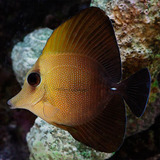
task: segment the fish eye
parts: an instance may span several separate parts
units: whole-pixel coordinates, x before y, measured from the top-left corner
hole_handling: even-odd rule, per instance
[[[27,78],[27,82],[32,86],[35,87],[39,85],[41,81],[41,79],[40,74],[36,72],[33,72],[29,74]]]

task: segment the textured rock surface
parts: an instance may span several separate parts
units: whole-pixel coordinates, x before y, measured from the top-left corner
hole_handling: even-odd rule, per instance
[[[148,67],[151,73],[152,79],[152,84],[150,98],[149,100],[150,102],[143,117],[140,119],[135,118],[129,111],[128,114],[128,124],[127,135],[129,135],[147,128],[154,122],[154,118],[160,113],[160,109],[154,106],[154,102],[158,97],[159,99],[160,91],[158,88],[157,76],[160,70],[160,10],[160,0],[150,0],[152,1],[144,0],[139,1],[137,0],[92,0],[91,6],[95,6],[100,8],[104,10],[109,17],[113,20],[113,24],[115,32],[120,49],[122,61],[123,69],[123,73],[124,79],[138,70],[144,67]]]
[[[34,125],[31,129],[27,136],[27,140],[30,152],[31,152],[30,159],[31,160],[35,160],[33,159],[40,160],[38,159],[53,160],[94,160],[92,159],[99,160],[103,160],[111,155],[106,153],[101,152],[97,152],[94,150],[73,139],[71,135],[66,131],[60,129],[51,125],[39,118],[37,118]]]
[[[98,152],[78,142],[67,132],[47,123],[39,118],[37,118],[34,125],[31,129],[27,136],[27,140],[29,149],[31,154],[30,157],[31,160],[36,159],[36,160],[40,159],[51,160],[74,160],[72,159],[79,160],[83,160],[87,159],[88,160],[93,158],[97,160],[102,160],[112,155],[101,152]],[[25,37],[23,42],[20,42],[15,45],[12,51],[11,56],[13,65],[13,69],[17,78],[17,79],[20,83],[22,85],[26,74],[28,71],[33,65],[41,54],[44,46],[45,46],[47,40],[53,31],[47,28],[45,28],[43,29],[36,30],[29,34]]]
[[[125,77],[136,71],[141,68],[148,66],[150,69],[152,76],[154,82],[160,70],[160,65],[158,62],[160,59],[160,0],[151,0],[153,1],[142,0],[141,1],[135,0],[92,0],[91,6],[95,6],[100,8],[104,10],[109,17],[113,20],[113,24],[120,49],[121,53],[121,56],[123,64]],[[149,99],[152,100],[153,96]],[[154,90],[153,92],[159,92]]]
[[[40,56],[45,45],[47,40],[53,31],[54,30],[52,30],[48,28],[44,28],[44,29],[35,30],[35,31],[29,34],[25,37],[24,38],[23,42],[20,42],[15,45],[12,51],[11,55],[13,67],[16,77],[19,83],[22,85],[24,81],[26,74],[30,68],[34,65],[39,56]]]

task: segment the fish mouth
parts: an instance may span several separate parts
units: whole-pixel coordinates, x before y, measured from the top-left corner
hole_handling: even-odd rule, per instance
[[[30,110],[30,108],[34,106],[41,101],[42,97],[37,100],[36,102],[32,103],[30,103],[18,105],[14,102],[14,99],[16,99],[16,96],[11,99],[7,101],[7,103],[10,107],[10,109],[23,109]]]
[[[10,109],[24,109],[31,110],[31,108],[41,101],[44,95],[44,92],[40,97],[36,97],[35,99],[28,98],[27,100],[24,96],[22,99],[21,95],[21,92],[15,96],[9,100],[8,99],[7,103],[10,107]]]
[[[33,106],[34,105],[29,104],[21,105],[22,106],[17,106],[13,104],[12,99],[11,99],[7,101],[7,104],[11,107],[9,108],[13,110],[14,109],[27,109],[27,107],[29,111],[29,108]],[[38,102],[37,101],[37,103],[38,103]]]
[[[25,109],[29,110],[29,108],[30,108],[34,105],[37,103],[39,102],[36,102],[35,104],[31,105],[32,104],[27,104],[18,106],[13,103],[12,100],[13,99],[11,99],[7,101],[7,103],[10,107],[10,109]]]
[[[10,109],[16,109],[16,107],[11,103],[11,99],[7,101],[7,103],[10,107]]]
[[[32,108],[43,99],[45,92],[44,87],[37,87],[36,90],[34,90],[28,86],[27,85],[22,88],[22,89],[19,93],[9,100],[8,101],[7,103],[10,107],[10,109],[18,109],[16,108],[31,110],[31,108]]]

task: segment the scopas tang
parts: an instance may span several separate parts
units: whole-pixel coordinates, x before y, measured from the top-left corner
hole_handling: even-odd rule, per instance
[[[34,65],[27,74],[23,87],[19,94],[7,102],[14,108],[23,108],[29,110],[49,123],[66,130],[77,140],[97,150],[109,153],[115,151],[119,148],[123,141],[126,125],[126,117],[124,99],[133,113],[139,118],[144,112],[148,100],[151,80],[148,69],[142,69],[127,79],[121,82],[121,62],[119,50],[112,25],[110,20],[100,8],[92,7],[82,11],[61,25],[56,29],[54,31],[48,40],[42,54]]]

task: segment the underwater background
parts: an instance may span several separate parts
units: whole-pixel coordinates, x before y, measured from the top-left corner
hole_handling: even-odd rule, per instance
[[[19,92],[23,83],[22,79],[24,78],[25,73],[22,72],[21,78],[15,76],[15,70],[13,73],[13,62],[16,69],[19,68],[19,72],[24,70],[25,63],[21,60],[26,56],[17,56],[11,58],[11,53],[21,50],[22,51],[28,47],[30,47],[30,53],[37,51],[36,45],[31,47],[31,43],[39,44],[41,49],[42,45],[37,42],[40,38],[44,42],[46,39],[42,35],[49,35],[50,31],[45,29],[41,36],[41,32],[35,33],[34,30],[49,27],[47,28],[54,29],[67,19],[79,11],[92,5],[105,10],[112,20],[122,55],[124,78],[130,75],[143,67],[148,67],[151,72],[152,78],[152,85],[149,105],[147,107],[145,115],[139,121],[128,112],[127,137],[119,151],[116,152],[110,159],[122,159],[130,160],[135,159],[144,160],[160,159],[160,91],[158,86],[160,83],[159,75],[160,71],[160,4],[158,0],[148,1],[144,0],[140,1],[134,0],[123,1],[97,0],[90,1],[90,0],[38,0],[18,0],[14,1],[10,0],[0,0],[0,160],[28,160],[30,155],[31,150],[29,151],[28,146],[31,148],[32,144],[26,142],[26,135],[34,123],[36,116],[25,110],[10,110],[10,109],[6,102],[9,99]],[[84,152],[83,147],[79,149],[83,152],[85,159],[89,159],[88,152]],[[17,43],[23,40],[28,35],[27,44],[22,43],[17,46]],[[37,159],[34,154],[30,159]],[[34,32],[31,36],[31,40],[30,39],[28,34]],[[27,138],[34,139],[31,135]],[[35,39],[34,35],[38,40],[31,42]],[[36,133],[32,130],[31,131],[34,135]],[[60,157],[56,159],[65,159]],[[41,123],[42,126],[47,124]],[[38,127],[38,119],[36,123]],[[40,128],[38,132],[42,132]],[[14,58],[14,62],[11,61]]]

